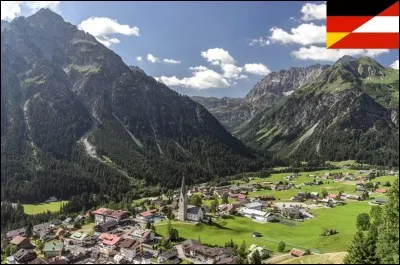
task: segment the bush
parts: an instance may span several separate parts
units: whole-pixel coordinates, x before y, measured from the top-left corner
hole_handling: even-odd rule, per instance
[[[384,185],[384,186],[388,187],[392,186],[391,185],[390,181],[387,181]]]
[[[286,247],[286,243],[282,241],[280,243],[279,241],[278,248],[278,252],[284,252]]]
[[[322,233],[321,232],[321,236],[329,236],[337,234],[339,232],[335,229],[324,229]]]
[[[305,255],[310,255],[311,254],[311,250],[310,249],[306,249],[305,251]]]

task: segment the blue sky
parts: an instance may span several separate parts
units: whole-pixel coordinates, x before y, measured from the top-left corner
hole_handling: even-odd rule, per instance
[[[325,4],[321,2],[149,2],[39,2],[26,3],[15,2],[2,7],[2,19],[10,19],[17,15],[28,15],[41,7],[48,7],[61,14],[66,21],[76,25],[95,36],[123,58],[128,65],[137,65],[149,75],[153,76],[178,91],[189,95],[242,97],[270,71],[276,71],[293,66],[305,66],[317,63],[331,63],[344,54],[374,56],[381,64],[388,66],[398,60],[398,50],[387,51],[381,50],[376,51],[355,50],[329,51],[324,48],[325,44]],[[138,62],[137,57],[143,59]]]

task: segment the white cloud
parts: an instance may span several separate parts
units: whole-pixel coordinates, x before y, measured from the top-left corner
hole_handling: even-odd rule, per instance
[[[163,62],[167,63],[168,64],[180,64],[181,62],[181,61],[173,59],[169,59],[165,58],[164,60],[163,58]]]
[[[260,63],[253,63],[249,64],[245,64],[244,67],[245,71],[251,74],[264,76],[270,73],[270,70],[264,65]]]
[[[303,14],[302,19],[303,20],[305,21],[318,20],[326,19],[326,5],[325,3],[321,4],[307,3],[306,4],[302,6],[301,13]]]
[[[236,64],[233,58],[229,53],[229,52],[221,48],[213,48],[211,49],[206,50],[208,51],[203,51],[201,52],[201,56],[206,59],[208,60],[206,61],[210,63],[213,65]]]
[[[217,88],[227,87],[231,85],[229,81],[223,77],[223,76],[216,72],[203,66],[199,66],[197,67],[193,67],[189,68],[193,71],[191,77],[185,77],[180,79],[175,76],[168,77],[164,76],[154,78],[157,79],[156,80],[165,84],[169,86],[180,86],[198,89],[202,89]]]
[[[221,66],[221,67],[223,71],[223,75],[225,78],[232,79],[240,79],[247,78],[247,76],[240,74],[243,72],[243,68],[241,67],[236,66],[232,64],[225,64]]]
[[[142,61],[142,57],[141,56],[137,56],[139,57],[136,57],[137,62],[138,61]]]
[[[21,15],[28,16],[36,12],[41,8],[48,8],[55,12],[60,13],[59,5],[61,1],[1,1],[1,19],[4,20],[10,21],[16,17]]]
[[[324,25],[320,26],[310,23],[308,24],[300,24],[297,28],[292,28],[289,33],[280,28],[275,27],[270,30],[272,33],[269,39],[275,42],[278,42],[286,44],[291,43],[295,43],[305,45],[321,43],[326,43],[326,28]]]
[[[311,46],[309,47],[302,47],[292,52],[292,56],[298,59],[305,60],[325,61],[329,61],[333,62],[337,60],[345,55],[356,56],[366,56],[375,57],[381,54],[390,51],[386,49],[328,49],[324,47]]]
[[[159,58],[152,55],[153,54],[148,54],[147,56],[147,60],[152,63],[158,62],[159,60]]]
[[[391,68],[399,70],[399,59],[398,59],[394,61],[390,66]]]
[[[120,34],[128,36],[139,36],[139,28],[135,26],[132,27],[128,25],[119,24],[117,21],[107,17],[91,17],[81,22],[78,26],[79,29],[91,34],[100,42],[108,47],[112,44],[115,44],[121,42],[113,36],[116,34]]]
[[[260,38],[256,39],[252,39],[249,43],[250,46],[257,45],[261,46],[262,47],[269,45],[271,42],[270,40],[262,38],[261,36]]]

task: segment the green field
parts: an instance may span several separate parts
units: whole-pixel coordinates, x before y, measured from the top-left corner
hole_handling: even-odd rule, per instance
[[[178,229],[180,236],[187,239],[196,239],[200,238],[203,243],[222,245],[231,239],[240,244],[244,239],[249,246],[251,244],[264,245],[275,251],[279,241],[285,241],[288,249],[295,247],[314,250],[322,253],[342,251],[346,250],[353,237],[356,230],[356,218],[359,213],[369,212],[371,206],[365,201],[363,202],[351,202],[345,205],[329,209],[324,208],[311,211],[316,217],[310,220],[303,222],[297,222],[287,221],[280,223],[275,223],[259,224],[245,217],[232,217],[228,219],[219,219],[216,225],[207,225],[203,224],[195,225],[176,221],[172,222],[173,227]],[[319,236],[324,228],[333,228],[340,232],[336,235],[325,237]],[[167,222],[156,224],[157,234],[166,235]],[[259,238],[252,238],[252,232],[260,232],[263,236]]]
[[[65,203],[67,203],[67,201],[58,201],[56,202],[46,203],[28,204],[24,204],[24,212],[31,215],[41,213],[48,211],[52,212],[56,212],[60,210],[60,206]]]

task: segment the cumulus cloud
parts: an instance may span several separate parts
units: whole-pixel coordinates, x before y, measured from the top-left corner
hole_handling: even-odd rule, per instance
[[[202,66],[196,67],[191,67],[192,73],[192,77],[185,77],[180,79],[175,76],[169,77],[163,76],[155,78],[156,80],[165,84],[169,86],[180,86],[192,88],[197,89],[201,89],[218,88],[227,87],[231,85],[227,79],[226,79],[220,74],[206,67]]]
[[[290,33],[280,28],[275,27],[270,30],[273,34],[268,38],[274,42],[278,42],[286,44],[295,43],[304,45],[324,43],[326,42],[326,28],[324,25],[320,26],[311,23],[307,24],[300,24],[298,27],[290,29]]]
[[[168,64],[180,64],[181,62],[181,61],[173,59],[169,59],[165,58],[164,60],[163,58],[163,62],[167,63]]]
[[[246,64],[245,63],[244,68],[246,72],[251,74],[264,76],[270,73],[271,71],[264,65],[260,63],[252,63],[250,64]]]
[[[240,79],[247,78],[247,76],[240,74],[243,72],[243,68],[232,64],[225,64],[221,66],[223,72],[223,76],[226,78],[231,79]]]
[[[59,5],[61,1],[1,1],[1,19],[4,20],[10,21],[16,17],[22,15],[27,16],[32,14],[36,12],[41,8],[48,8],[55,12],[60,13]]]
[[[139,28],[135,26],[131,26],[122,24],[119,24],[116,20],[106,17],[91,17],[79,23],[78,28],[94,36],[97,40],[103,44],[108,47],[112,44],[120,43],[119,39],[114,37],[115,34],[119,34],[129,36],[139,36]]]
[[[152,55],[153,54],[148,54],[147,57],[147,61],[148,61],[152,63],[158,62],[159,60],[159,58]]]
[[[310,3],[306,3],[306,4],[302,6],[301,13],[303,14],[302,16],[302,20],[306,21],[317,20],[321,20],[326,19],[326,3],[318,4]]]
[[[399,59],[398,59],[394,61],[390,66],[391,68],[399,70]]]
[[[141,56],[137,56],[139,57],[136,57],[137,62],[138,61],[142,61],[142,57]]]
[[[201,52],[201,56],[206,59],[208,60],[206,61],[210,63],[213,65],[236,64],[233,58],[229,53],[229,52],[221,48],[213,48],[211,49],[206,50],[208,51],[203,51]]]
[[[260,37],[257,39],[252,39],[249,43],[250,46],[259,45],[261,47],[263,47],[268,45],[272,42],[270,40]]]
[[[292,52],[292,56],[298,59],[305,60],[324,61],[328,61],[332,62],[336,61],[340,58],[345,55],[356,56],[366,56],[375,57],[381,54],[390,51],[386,49],[328,49],[324,47],[311,46],[309,47],[302,47]]]

